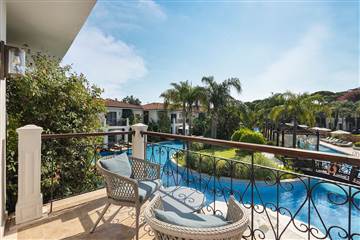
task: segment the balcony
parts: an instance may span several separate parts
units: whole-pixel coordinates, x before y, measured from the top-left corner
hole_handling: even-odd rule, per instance
[[[107,123],[106,124],[111,127],[127,126],[129,126],[129,120],[126,118],[119,118],[121,119],[117,119],[114,121],[107,121]]]
[[[44,205],[43,210],[46,216],[17,225],[13,221],[6,235],[6,239],[40,239],[44,238],[61,239],[131,239],[134,235],[134,209],[125,207],[111,206],[95,232],[91,235],[89,231],[105,204],[106,194],[101,180],[86,188],[68,185],[69,190],[64,196],[59,190],[63,186],[58,182],[67,178],[66,183],[75,176],[65,174],[66,166],[59,164],[66,160],[64,156],[48,154],[48,150],[71,148],[64,144],[66,139],[78,139],[77,146],[71,146],[72,160],[82,159],[85,151],[92,152],[93,156],[85,155],[96,162],[104,154],[99,151],[104,144],[84,145],[79,139],[99,137],[105,135],[132,135],[132,149],[127,147],[118,151],[134,155],[141,154],[144,159],[161,165],[161,177],[163,186],[188,186],[199,190],[206,195],[206,205],[201,211],[206,214],[226,215],[226,203],[231,194],[243,205],[250,219],[249,225],[242,239],[360,239],[360,177],[359,173],[360,159],[351,156],[244,143],[199,137],[194,137],[145,131],[137,132],[120,132],[72,134],[42,135],[42,163],[49,163],[55,167],[52,173],[42,173],[42,178],[51,180],[49,186],[43,186]],[[190,142],[210,145],[214,148],[229,149],[237,149],[245,152],[246,157],[237,159],[222,158],[200,151],[188,150]],[[285,166],[290,160],[303,163],[310,171],[306,174],[283,167],[271,167],[260,164],[257,157],[262,153],[284,160]],[[342,176],[337,180],[319,177],[318,173],[322,173],[335,164],[340,170],[335,174]],[[153,239],[154,237],[148,225],[143,220],[140,229],[140,239]],[[83,167],[95,169],[94,163]],[[89,179],[83,178],[83,185],[88,184]],[[145,136],[147,136],[148,141],[144,147]],[[124,142],[124,146],[129,146],[129,142]],[[117,152],[105,153],[108,154],[117,154]],[[172,142],[162,140],[177,140]]]

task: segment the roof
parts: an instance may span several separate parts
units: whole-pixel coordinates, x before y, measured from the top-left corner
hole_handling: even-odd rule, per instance
[[[141,109],[142,111],[143,107],[140,105],[131,104],[124,102],[123,102],[111,99],[105,99],[105,106],[108,107],[124,108],[131,109]]]
[[[143,105],[142,106],[144,110],[164,110],[165,108],[165,107],[164,103],[157,103],[153,102],[155,103],[151,103]]]
[[[86,20],[97,0],[75,1],[67,1],[51,0],[41,1],[6,1],[7,28],[6,39],[8,45],[22,46],[25,44],[35,52],[42,51],[61,58],[64,56]]]

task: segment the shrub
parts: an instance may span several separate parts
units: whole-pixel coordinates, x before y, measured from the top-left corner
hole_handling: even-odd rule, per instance
[[[246,133],[251,132],[253,131],[247,128],[242,128],[238,130],[237,130],[232,134],[231,139],[233,141],[240,141],[240,138]]]
[[[191,150],[195,151],[199,151],[204,149],[204,144],[202,143],[195,142],[191,143]]]
[[[243,142],[258,144],[265,144],[266,142],[265,138],[264,137],[261,133],[252,131],[250,130],[241,135],[240,140],[238,141]]]
[[[355,142],[354,145],[356,147],[360,147],[360,142]]]
[[[266,144],[271,146],[275,146],[277,144],[273,141],[267,141]]]

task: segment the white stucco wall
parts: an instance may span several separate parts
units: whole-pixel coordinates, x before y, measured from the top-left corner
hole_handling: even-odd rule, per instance
[[[1,209],[0,216],[0,240],[4,234],[5,216],[6,191],[6,179],[5,175],[6,171],[5,165],[6,166],[5,158],[6,146],[5,147],[6,130],[6,83],[5,79],[0,79],[0,177],[1,183],[0,192],[1,190],[0,205]],[[0,40],[6,41],[6,9],[4,0],[0,0]]]

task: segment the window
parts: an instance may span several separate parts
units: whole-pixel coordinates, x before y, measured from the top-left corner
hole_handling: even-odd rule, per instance
[[[149,111],[144,111],[144,123],[147,124],[149,123]]]
[[[108,112],[106,116],[106,124],[110,126],[116,126],[116,114],[117,116],[116,112]]]

